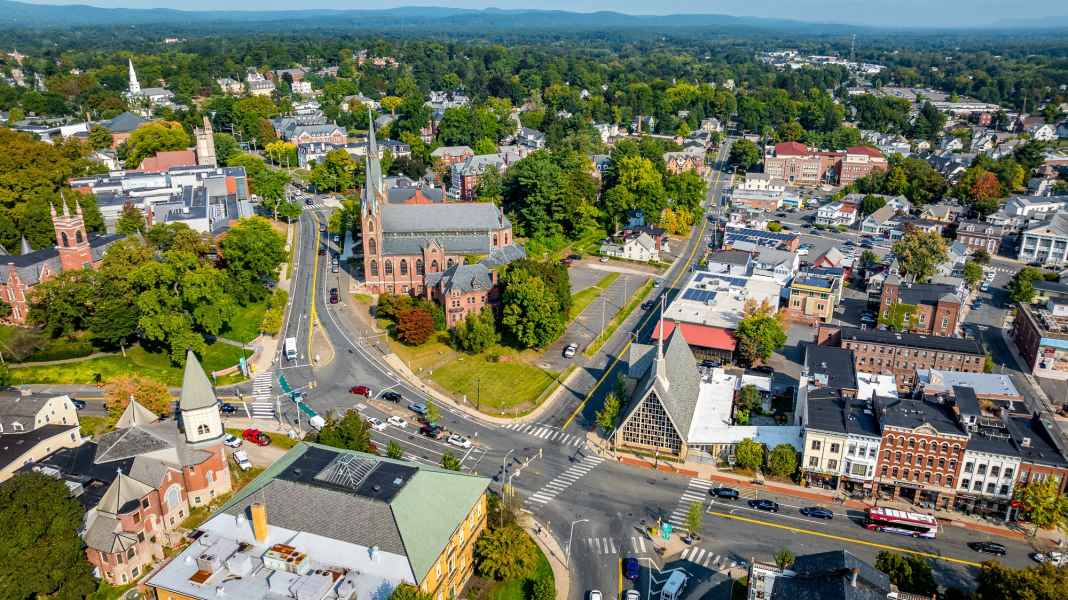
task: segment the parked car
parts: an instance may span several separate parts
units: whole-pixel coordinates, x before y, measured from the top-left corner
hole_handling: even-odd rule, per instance
[[[380,397],[385,400],[396,403],[399,403],[403,396],[399,393],[394,391],[386,391],[381,393]]]
[[[635,589],[627,589],[624,594],[624,600],[640,600],[640,592]]]
[[[228,433],[224,438],[224,445],[233,448],[237,448],[241,446],[243,442],[242,439]]]
[[[256,428],[248,428],[243,431],[242,436],[243,439],[259,446],[267,446],[271,444],[271,439],[269,435]]]
[[[821,507],[804,507],[798,511],[803,515],[815,518],[826,519],[833,519],[834,514],[831,510]]]
[[[85,401],[76,399],[71,399],[71,401],[76,410],[80,410],[85,409],[87,405]]]
[[[750,500],[748,503],[751,508],[775,513],[779,512],[779,504],[773,501],[765,499],[758,499],[756,500]]]
[[[446,431],[442,426],[434,424],[425,424],[419,429],[420,434],[431,439],[439,440],[446,435]]]
[[[608,263],[609,261],[608,257],[601,257],[599,260],[599,262],[604,263]]]
[[[386,429],[386,423],[379,419],[375,417],[368,417],[366,420],[373,430],[382,431]]]
[[[589,592],[588,600],[603,600],[601,592],[595,589]]]
[[[220,406],[220,411],[225,414],[233,414],[237,412],[237,407],[230,403],[222,403]]]
[[[334,234],[332,239],[335,244],[340,243],[340,236],[336,234]]]
[[[639,577],[640,565],[638,560],[633,557],[628,557],[623,560],[622,567],[624,577],[632,581],[637,581]]]
[[[976,542],[971,542],[967,544],[969,548],[976,552],[983,553],[987,553],[1002,556],[1006,556],[1006,550],[1005,546],[999,543],[990,541],[978,541]]]
[[[395,427],[403,429],[407,428],[407,421],[401,417],[397,416],[390,416],[387,420],[387,422]]]
[[[641,304],[641,310],[644,311],[649,310],[654,305],[653,301],[646,301]]]
[[[456,434],[453,434],[448,437],[447,442],[452,445],[465,449],[469,449],[472,445],[471,441],[467,437]]]
[[[719,487],[717,488],[713,488],[709,490],[710,494],[723,499],[731,499],[731,500],[739,498],[740,494],[738,490],[730,487]]]
[[[422,415],[426,415],[427,411],[426,405],[420,402],[411,402],[408,406],[409,410],[417,414]]]
[[[367,386],[361,385],[350,387],[349,391],[351,394],[360,395],[370,398],[371,394],[371,390]]]
[[[327,229],[327,225],[324,223],[320,223],[319,226],[319,231],[322,232],[326,232]]]
[[[233,453],[233,457],[239,468],[243,471],[247,471],[251,469],[252,465],[247,455],[244,451],[237,451]]]
[[[568,358],[572,358],[576,355],[578,347],[576,343],[569,343],[565,348],[563,352],[563,357]]]

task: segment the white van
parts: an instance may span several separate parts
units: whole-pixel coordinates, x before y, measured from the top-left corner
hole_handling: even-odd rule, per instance
[[[286,359],[291,361],[297,359],[297,348],[296,350],[297,341],[296,337],[287,337],[284,341],[284,351]]]
[[[661,590],[661,600],[675,600],[680,597],[688,579],[685,573],[680,570],[676,570],[671,574]]]

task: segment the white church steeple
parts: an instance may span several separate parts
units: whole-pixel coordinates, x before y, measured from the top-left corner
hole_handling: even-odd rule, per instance
[[[141,88],[131,59],[130,58],[128,63],[129,67],[129,95],[139,95],[141,92]]]

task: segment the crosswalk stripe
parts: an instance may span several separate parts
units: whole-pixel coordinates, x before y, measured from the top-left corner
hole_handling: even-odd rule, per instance
[[[701,559],[704,557],[706,551],[702,548],[699,548],[694,556],[691,561],[700,564]]]
[[[693,549],[694,548],[686,548],[681,556],[682,560],[687,560]]]
[[[639,536],[638,540],[640,548],[640,551],[644,553],[645,551],[645,547],[644,538],[640,537]]]

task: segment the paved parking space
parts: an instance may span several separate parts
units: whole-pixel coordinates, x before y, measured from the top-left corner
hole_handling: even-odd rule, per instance
[[[569,268],[568,272],[571,292],[573,294],[593,286],[605,276],[605,272],[592,268],[583,264],[575,264]]]

